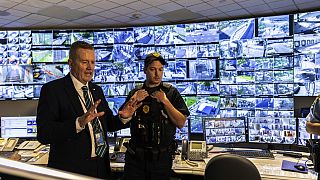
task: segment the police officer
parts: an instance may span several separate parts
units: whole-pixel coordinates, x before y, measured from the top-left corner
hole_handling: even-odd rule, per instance
[[[136,104],[141,103],[142,105],[136,110],[134,115],[128,119],[123,119],[130,123],[131,134],[131,138],[127,147],[125,159],[124,175],[125,179],[150,180],[160,179],[163,180],[170,179],[171,174],[172,158],[176,148],[176,144],[174,138],[176,130],[176,127],[181,128],[184,126],[187,116],[190,114],[184,101],[177,89],[168,83],[163,83],[162,80],[164,70],[164,66],[166,63],[161,54],[156,52],[154,53],[148,54],[144,62],[144,72],[146,75],[146,79],[144,83],[131,91],[128,96],[125,104],[132,103]]]

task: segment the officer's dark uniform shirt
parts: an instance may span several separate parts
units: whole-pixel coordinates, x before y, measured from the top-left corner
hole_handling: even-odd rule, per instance
[[[154,98],[148,95],[142,102],[142,106],[138,108],[133,118],[130,122],[131,137],[130,143],[137,147],[168,147],[174,141],[174,137],[176,132],[176,125],[170,120],[168,115],[165,109],[163,104],[159,102]],[[176,109],[184,115],[189,116],[190,113],[183,99],[177,89],[171,85],[167,83],[161,83],[158,87],[147,88],[144,82],[143,86],[137,87],[128,94],[127,102],[135,92],[140,89],[144,89],[151,95],[152,93],[161,89],[166,95],[169,100]]]

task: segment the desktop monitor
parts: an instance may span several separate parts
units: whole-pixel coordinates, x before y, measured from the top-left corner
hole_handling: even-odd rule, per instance
[[[119,137],[131,137],[131,135],[130,128],[124,128],[126,129],[122,129],[118,131],[117,130],[116,136]]]
[[[207,117],[203,117],[205,137],[207,144],[227,143],[246,142],[246,127],[245,118],[243,117],[231,117],[219,118]]]
[[[37,133],[36,116],[13,116],[9,117],[1,117],[1,138],[36,138]]]
[[[249,138],[249,142],[264,143],[289,144],[295,144],[296,136],[296,119],[294,118],[282,117],[249,117],[248,120]]]

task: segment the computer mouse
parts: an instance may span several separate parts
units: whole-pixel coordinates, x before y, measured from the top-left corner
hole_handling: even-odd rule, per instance
[[[297,164],[298,165],[294,165],[294,166],[297,170],[304,171],[305,170],[305,166]]]

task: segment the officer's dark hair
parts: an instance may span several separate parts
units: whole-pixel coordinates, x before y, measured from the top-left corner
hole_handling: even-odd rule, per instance
[[[144,68],[146,68],[154,61],[159,61],[162,65],[166,65],[166,61],[165,60],[161,55],[159,52],[155,52],[148,54],[145,59],[144,62]]]
[[[70,48],[69,55],[69,59],[74,60],[72,61],[76,60],[77,56],[77,50],[80,49],[85,49],[94,50],[94,47],[88,43],[84,41],[77,41],[73,43]]]

